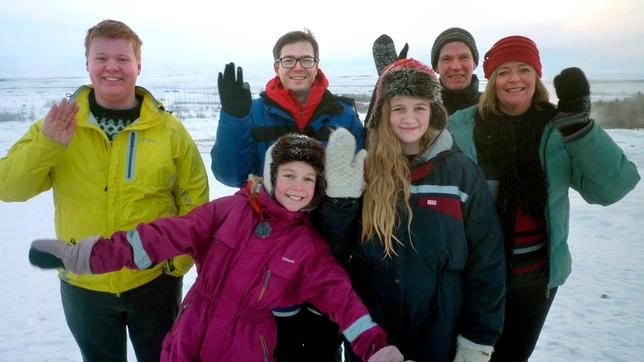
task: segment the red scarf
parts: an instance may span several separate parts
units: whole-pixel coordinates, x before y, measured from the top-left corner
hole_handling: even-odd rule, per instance
[[[291,114],[295,120],[297,125],[300,130],[304,129],[310,120],[315,110],[319,104],[329,83],[321,69],[318,69],[317,75],[312,85],[307,102],[304,106],[292,91],[285,89],[278,76],[268,82],[265,89],[267,96]]]

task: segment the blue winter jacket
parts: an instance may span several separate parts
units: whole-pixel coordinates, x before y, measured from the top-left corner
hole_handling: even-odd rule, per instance
[[[326,89],[323,97],[306,127],[300,130],[291,114],[280,107],[263,93],[252,102],[251,111],[247,116],[240,118],[233,117],[221,110],[215,143],[211,151],[212,160],[211,169],[217,180],[230,187],[239,187],[245,183],[249,174],[261,175],[263,171],[265,152],[280,136],[289,133],[296,133],[305,134],[325,144],[332,130],[338,127],[343,127],[349,130],[355,137],[359,148],[363,148],[363,125],[359,119],[352,99],[335,96]]]
[[[455,147],[449,132],[445,131],[438,142],[414,163],[411,170],[411,196],[409,200],[413,214],[411,227],[412,243],[407,232],[408,216],[404,207],[399,207],[399,220],[395,235],[404,245],[395,244],[396,255],[388,259],[379,240],[370,240],[366,243],[360,242],[360,203],[354,200],[326,199],[316,215],[317,227],[331,245],[333,252],[352,252],[349,271],[354,287],[375,321],[385,329],[392,344],[396,345],[407,359],[419,361],[448,362],[454,359],[456,337],[459,333],[473,342],[485,345],[494,345],[501,332],[503,322],[506,273],[501,229],[492,199],[481,170]]]
[[[547,224],[549,251],[549,287],[553,288],[563,284],[571,272],[571,257],[567,242],[569,227],[569,216],[570,206],[568,194],[570,186],[576,191],[590,204],[609,205],[618,201],[635,187],[640,178],[635,164],[628,160],[621,149],[599,125],[592,121],[591,127],[586,133],[577,137],[570,137],[569,141],[565,143],[559,132],[549,123],[545,126],[539,148],[541,162],[548,185],[545,217]],[[477,163],[477,153],[473,136],[477,105],[454,113],[448,120],[448,127],[460,149]]]

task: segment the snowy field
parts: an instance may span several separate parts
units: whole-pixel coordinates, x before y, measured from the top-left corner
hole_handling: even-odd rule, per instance
[[[644,183],[640,183],[634,191],[618,203],[608,207],[588,205],[575,192],[571,193],[571,226],[569,242],[573,257],[573,273],[564,286],[560,288],[531,361],[642,361],[644,350],[644,214]],[[44,271],[30,266],[27,257],[29,244],[34,238],[54,237],[52,192],[46,192],[24,203],[0,203],[0,246],[3,252],[4,271],[0,276],[0,361],[81,361],[80,354],[65,323],[59,293],[59,282],[55,271]],[[28,128],[32,119],[43,116],[52,100],[74,90],[69,84],[81,84],[87,80],[53,78],[36,80],[0,79],[0,112],[21,112],[26,120],[0,122],[0,157],[4,156],[9,148]],[[209,150],[214,140],[218,108],[213,78],[197,92],[168,85],[146,85],[169,105],[182,119],[197,142],[207,169],[210,164]],[[644,130],[609,130],[610,134],[638,166],[640,174],[644,174]],[[367,93],[375,78],[365,79],[347,78],[338,80],[346,93]],[[209,172],[210,199],[231,194],[234,190],[217,183]],[[191,286],[196,277],[193,269],[184,279],[185,292]],[[254,94],[261,86],[250,83]],[[136,359],[130,349],[130,360]]]

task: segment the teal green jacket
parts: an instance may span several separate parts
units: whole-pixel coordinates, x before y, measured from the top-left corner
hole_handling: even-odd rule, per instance
[[[563,285],[571,271],[571,257],[567,241],[569,229],[569,217],[570,205],[568,193],[570,187],[577,191],[588,203],[606,206],[618,201],[634,188],[640,179],[636,165],[627,159],[622,150],[598,124],[593,121],[591,129],[584,135],[565,142],[559,132],[549,123],[545,126],[540,143],[540,159],[548,184],[548,200],[545,215],[547,222],[549,241],[549,288]],[[452,134],[457,145],[469,157],[477,163],[477,153],[473,137],[473,131],[477,106],[473,106],[454,113],[448,120],[448,129]]]

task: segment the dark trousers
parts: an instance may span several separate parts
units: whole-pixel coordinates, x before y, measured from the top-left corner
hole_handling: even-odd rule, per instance
[[[277,328],[277,341],[275,353],[275,358],[276,362],[293,362],[298,361],[321,362],[330,362],[341,361],[341,353],[340,346],[342,341],[338,325],[326,317],[315,314],[303,306],[299,313],[293,316],[287,317],[275,317]]]
[[[182,295],[182,279],[163,274],[148,283],[137,288],[118,294],[93,291],[75,286],[61,281],[61,293],[62,303],[67,323],[80,349],[84,362],[102,361],[127,361],[126,327],[127,329],[138,361],[159,361],[163,338],[172,325],[177,314]]]
[[[523,362],[528,360],[534,349],[548,313],[556,294],[557,288],[549,289],[549,295],[546,295],[547,286],[543,282],[536,285],[507,290],[506,301],[505,319],[502,333],[495,346],[491,362]]]

